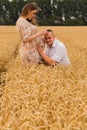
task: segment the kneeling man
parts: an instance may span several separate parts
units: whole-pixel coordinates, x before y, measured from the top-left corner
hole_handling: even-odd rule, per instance
[[[52,30],[46,30],[49,32],[44,36],[45,40],[46,44],[47,44],[44,50],[41,46],[38,46],[37,44],[37,50],[42,57],[45,62],[50,65],[53,65],[58,63],[59,64],[69,65],[70,63],[70,61],[68,57],[66,49],[64,44],[57,39],[56,39],[54,34]]]

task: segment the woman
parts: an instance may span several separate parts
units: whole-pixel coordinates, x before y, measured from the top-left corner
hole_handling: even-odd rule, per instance
[[[41,58],[37,50],[35,49],[37,44],[41,44],[39,45],[44,46],[44,42],[41,36],[46,34],[48,32],[45,30],[41,32],[38,32],[36,26],[34,25],[35,23],[35,19],[37,11],[38,13],[38,8],[36,4],[34,3],[29,3],[27,4],[23,7],[22,12],[16,23],[16,26],[20,36],[21,36],[22,41],[22,45],[20,49],[20,55],[23,62],[25,64],[29,63],[30,64],[35,63],[39,63],[41,60]]]

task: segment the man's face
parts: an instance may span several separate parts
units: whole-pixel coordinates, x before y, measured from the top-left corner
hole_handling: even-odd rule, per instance
[[[53,44],[55,37],[53,33],[52,32],[48,32],[45,36],[45,41],[49,47],[50,46]]]

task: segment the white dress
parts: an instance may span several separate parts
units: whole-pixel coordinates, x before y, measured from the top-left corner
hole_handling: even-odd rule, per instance
[[[35,63],[39,63],[41,60],[42,59],[37,50],[35,49],[36,45],[37,44],[41,44],[39,45],[44,46],[44,42],[41,36],[37,37],[36,39],[31,41],[31,42],[24,43],[23,41],[30,37],[31,36],[37,33],[38,32],[36,26],[35,26],[31,23],[27,21],[27,20],[22,17],[19,17],[16,23],[17,30],[21,38],[22,42],[22,44],[20,50],[20,55],[22,60],[24,64],[28,63],[30,64]]]

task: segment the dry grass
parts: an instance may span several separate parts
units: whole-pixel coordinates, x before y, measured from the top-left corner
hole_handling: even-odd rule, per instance
[[[14,27],[5,27],[1,26],[0,29],[0,71],[3,71],[4,68],[3,68],[6,63],[9,62],[10,58],[14,55],[15,55],[16,51],[18,47],[19,41],[19,35],[18,37]]]
[[[0,72],[1,78],[0,84],[1,91],[0,95],[1,99],[0,118],[0,130],[87,130],[87,35],[87,27],[39,27],[39,30],[43,30],[44,28],[48,29],[49,28],[53,29],[58,39],[65,43],[71,61],[71,65],[69,67],[59,66],[52,67],[41,64],[42,65],[36,65],[24,67],[21,63],[20,59],[19,54],[16,54],[16,58],[14,55],[19,46],[20,42],[18,35],[16,32],[15,27],[0,27],[0,42],[1,40],[0,47],[1,45],[0,52],[0,66],[2,61],[5,63],[1,65],[5,67],[5,71],[1,69],[1,74]],[[7,65],[5,61],[9,61]],[[2,59],[1,61],[1,57],[3,57]]]

